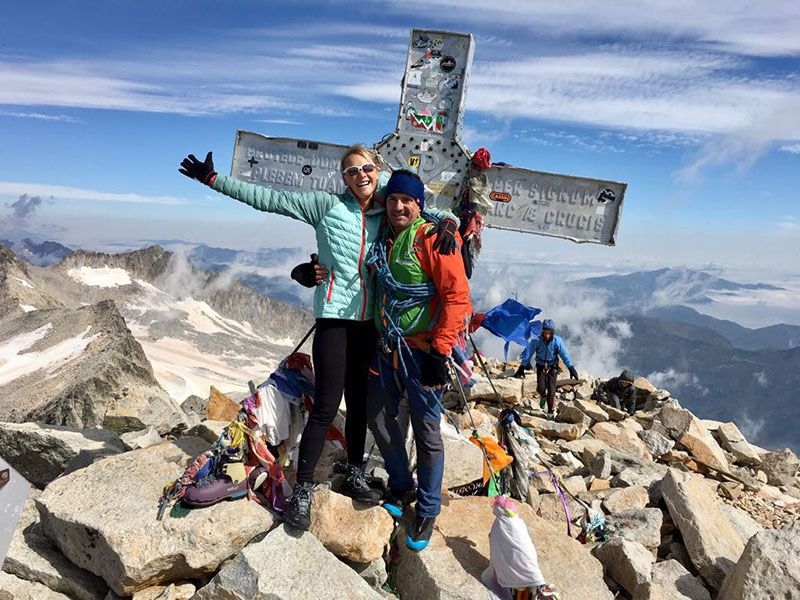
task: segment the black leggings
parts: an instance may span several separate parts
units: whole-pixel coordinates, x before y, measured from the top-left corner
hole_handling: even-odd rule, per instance
[[[363,460],[366,434],[366,402],[368,382],[368,369],[377,344],[377,334],[373,321],[358,321],[320,318],[316,320],[316,328],[312,350],[315,375],[315,394],[313,410],[303,432],[299,449],[298,481],[312,482],[315,467],[322,453],[326,435],[335,418],[344,392],[347,414],[345,429],[348,463],[361,465]]]

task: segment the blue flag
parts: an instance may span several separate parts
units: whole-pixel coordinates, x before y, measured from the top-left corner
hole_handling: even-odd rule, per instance
[[[541,311],[541,309],[524,305],[517,301],[509,298],[500,305],[491,309],[486,313],[481,325],[495,335],[505,340],[504,353],[504,360],[507,361],[507,355],[509,346],[512,341],[524,347],[527,353],[529,341],[532,337],[537,337],[541,332],[541,323],[533,320]],[[523,352],[523,361],[525,357]]]

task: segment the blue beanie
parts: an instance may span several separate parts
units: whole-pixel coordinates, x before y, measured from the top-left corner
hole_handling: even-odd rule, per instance
[[[405,170],[395,170],[392,174],[385,188],[385,195],[387,199],[391,194],[396,193],[404,194],[416,199],[421,211],[424,207],[424,185],[420,179],[412,172]]]

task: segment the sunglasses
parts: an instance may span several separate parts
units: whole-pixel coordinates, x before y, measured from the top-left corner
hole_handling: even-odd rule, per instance
[[[358,173],[362,171],[366,174],[371,173],[377,169],[376,165],[371,163],[367,163],[359,166],[352,166],[345,168],[342,172],[343,175],[352,177],[357,175]]]

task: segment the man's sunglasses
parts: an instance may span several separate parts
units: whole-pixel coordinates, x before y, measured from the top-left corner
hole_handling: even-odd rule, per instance
[[[377,169],[376,165],[371,163],[367,163],[359,166],[352,166],[348,167],[342,171],[343,175],[352,177],[357,175],[358,173],[362,171],[366,174],[370,173]]]

